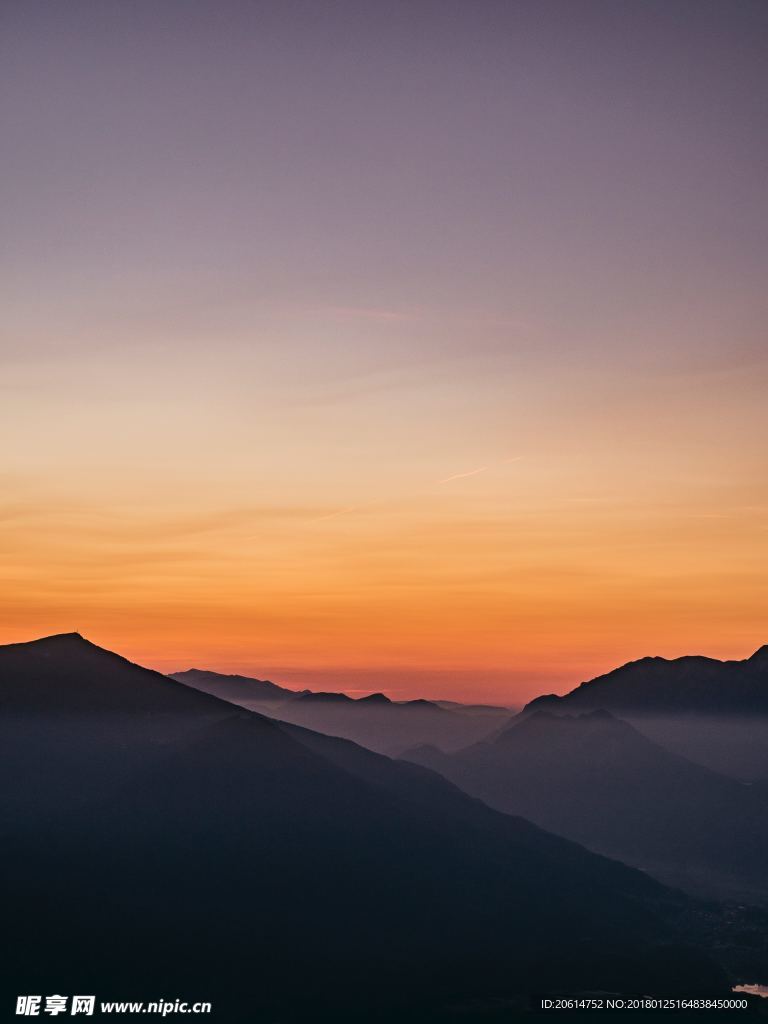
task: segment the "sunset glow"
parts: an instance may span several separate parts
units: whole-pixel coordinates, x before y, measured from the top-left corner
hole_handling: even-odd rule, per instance
[[[24,4],[6,14],[2,93],[16,115],[6,132],[5,327],[0,345],[0,644],[72,630],[161,672],[197,666],[326,689],[513,703],[550,690],[560,692],[617,664],[649,654],[743,658],[768,640],[768,362],[766,349],[764,143],[755,137],[764,98],[750,86],[761,60],[746,18],[703,18],[693,27],[653,4],[637,4],[584,42],[578,21],[562,32],[568,5],[464,5],[454,20],[437,5],[382,5],[346,25],[341,58],[334,6],[275,5],[260,23],[260,5],[167,6],[167,32],[137,37],[151,6],[50,7],[44,28]],[[724,36],[739,59],[712,65]],[[649,34],[656,40],[653,77],[643,57]]]

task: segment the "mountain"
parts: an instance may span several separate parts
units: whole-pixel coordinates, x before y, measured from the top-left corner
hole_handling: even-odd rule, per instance
[[[650,739],[702,765],[744,781],[768,781],[768,649],[766,645],[744,661],[723,661],[694,655],[670,660],[659,657],[642,658],[580,685],[565,696],[545,695],[530,702],[523,711],[543,710],[556,714],[572,714],[604,709],[630,722]]]
[[[563,697],[551,694],[539,697],[527,705],[527,709],[564,710],[571,712],[603,709],[620,714],[645,715],[670,714],[689,714],[722,716],[745,715],[768,715],[768,646],[764,646],[749,658],[739,661],[722,661],[700,656],[689,656],[670,660],[659,657],[647,657],[627,664],[606,674],[584,683]]]
[[[593,850],[634,865],[666,883],[705,897],[747,899],[768,905],[768,797],[752,787],[706,769],[656,745],[630,725],[603,711],[557,716],[540,710],[521,716],[492,741],[478,743],[450,756],[428,747],[406,753],[408,759],[434,769],[499,810],[525,817],[545,828],[579,842]]]
[[[441,707],[447,709],[457,709],[466,714],[470,714],[498,716],[508,716],[517,713],[520,709],[516,707],[478,704],[464,704],[460,702],[448,700],[436,700],[432,702]]]
[[[271,717],[330,735],[351,740],[377,752],[394,756],[414,745],[431,743],[445,750],[457,749],[488,735],[509,721],[512,712],[506,708],[479,708],[455,703],[446,708],[439,703],[420,699],[396,702],[378,692],[355,700],[344,693],[303,691],[298,694],[257,680],[192,671],[172,674],[173,679]],[[263,690],[264,685],[275,689]]]
[[[391,700],[382,693],[376,692],[359,699],[360,703],[377,704],[381,705],[392,704]]]
[[[7,713],[40,712],[96,713],[113,711],[123,713],[162,714],[185,709],[218,707],[209,701],[190,697],[180,684],[169,685],[166,677],[131,663],[120,656],[104,650],[87,641],[79,633],[66,633],[31,642],[0,646],[0,709]]]
[[[304,704],[314,703],[315,704],[351,704],[354,699],[341,692],[321,692],[308,692],[296,698],[297,702],[301,702]]]
[[[476,802],[430,771],[382,757],[360,747],[248,712],[101,650],[74,634],[0,648],[0,723],[4,930],[12,939],[3,952],[3,998],[27,992],[95,992],[98,999],[210,999],[218,1021],[454,1020],[463,1005],[474,1021],[524,1003],[529,992],[583,990],[697,993],[726,991],[724,973],[680,931],[692,910],[685,898],[640,873]]]
[[[220,697],[235,703],[281,703],[308,691],[293,691],[269,681],[238,675],[227,675],[193,668],[182,672],[170,673],[169,677],[188,686]]]

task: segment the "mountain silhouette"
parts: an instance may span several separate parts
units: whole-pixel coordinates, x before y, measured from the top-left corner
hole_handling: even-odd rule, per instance
[[[309,703],[330,704],[348,704],[352,703],[353,699],[344,693],[338,692],[320,692],[310,692],[297,696],[296,701],[305,704]]]
[[[7,712],[42,711],[49,713],[56,711],[96,713],[114,711],[149,714],[216,707],[202,697],[190,699],[187,688],[157,673],[134,664],[118,655],[100,648],[76,633],[65,633],[30,642],[0,646],[0,709]]]
[[[227,675],[193,668],[182,672],[170,673],[169,677],[201,691],[211,693],[236,703],[247,701],[262,703],[279,703],[309,691],[294,691],[267,680],[262,680],[235,674]]]
[[[271,717],[330,735],[351,740],[377,752],[393,756],[412,746],[431,742],[443,750],[457,749],[488,735],[508,722],[512,714],[509,708],[467,707],[455,702],[446,707],[437,702],[425,700],[393,701],[380,693],[354,699],[343,693],[302,691],[298,693],[277,688],[282,698],[276,697],[273,690],[263,691],[263,682],[240,677],[221,676],[216,673],[193,671],[172,674],[173,679]]]
[[[604,709],[618,714],[651,715],[659,713],[717,715],[768,715],[768,646],[764,646],[747,659],[739,661],[722,661],[701,656],[688,656],[670,660],[660,657],[647,657],[630,663],[582,684],[562,698],[552,694],[539,697],[529,703],[525,709],[564,710],[570,712]]]
[[[554,714],[574,714],[604,709],[628,721],[653,741],[704,766],[743,781],[768,782],[768,647],[763,646],[746,660],[725,662],[696,655],[669,660],[659,657],[642,658],[582,684],[564,696],[545,695],[530,702],[523,711],[545,710]]]
[[[432,768],[499,810],[525,817],[550,830],[644,870],[663,881],[707,897],[748,899],[768,903],[768,880],[764,869],[768,858],[768,801],[764,794],[747,785],[704,768],[653,743],[628,724],[603,711],[557,716],[539,710],[519,717],[492,741],[478,743],[450,756],[432,748],[420,748],[403,755],[410,760]]]
[[[378,704],[382,705],[385,704],[392,704],[391,700],[382,693],[377,692],[358,699],[361,703]]]
[[[685,898],[636,871],[471,799],[432,771],[387,759],[358,746],[252,713],[139,667],[72,635],[0,648],[1,737],[3,754],[1,840],[5,858],[4,927],[14,940],[4,960],[4,995],[11,1000],[20,992],[96,992],[113,999],[152,999],[163,993],[211,1001],[222,1020],[433,1020],[473,1000],[473,1019],[481,1019],[484,1005],[511,1006],[529,991],[589,989],[690,993],[725,990],[726,976],[680,931],[692,908]]]

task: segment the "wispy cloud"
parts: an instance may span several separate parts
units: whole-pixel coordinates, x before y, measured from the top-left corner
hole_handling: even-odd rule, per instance
[[[385,499],[375,499],[375,500],[341,508],[315,518],[310,521],[314,522],[318,522],[331,519],[357,511],[362,510],[381,503]]]
[[[490,467],[486,465],[486,466],[479,467],[468,471],[456,473],[447,477],[437,481],[438,484],[444,484],[456,480],[474,476],[487,471]]]
[[[438,484],[444,484],[456,480],[474,476],[482,473],[501,465],[511,464],[520,461],[523,457],[521,456],[515,456],[497,462],[481,466],[471,470],[456,473],[435,482]]]
[[[524,456],[517,456],[475,468],[471,470],[456,473],[449,476],[433,482],[433,484],[442,485],[452,481],[475,476],[499,466],[517,462],[521,460]],[[379,498],[371,501],[341,508],[312,519],[313,523],[332,519],[377,505],[384,504],[387,499]]]

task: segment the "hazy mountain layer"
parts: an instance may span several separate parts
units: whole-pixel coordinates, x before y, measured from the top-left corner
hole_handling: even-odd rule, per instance
[[[607,710],[630,722],[652,740],[703,765],[741,780],[768,780],[768,647],[763,647],[744,661],[725,661],[695,656],[669,660],[657,657],[643,658],[582,684],[564,696],[548,695],[537,698],[526,706],[526,711],[540,709],[556,714],[571,714],[600,709]]]
[[[213,1000],[219,1020],[358,1019],[425,1019],[474,1000],[471,1019],[481,1019],[485,1006],[511,1006],[528,991],[583,989],[696,992],[723,990],[724,977],[703,954],[682,944],[673,923],[691,912],[687,902],[642,874],[475,802],[429,771],[389,760],[353,745],[243,711],[127,662],[71,635],[0,650],[2,775],[5,930],[14,938],[4,960],[4,999],[26,992],[94,992],[106,999],[177,997]]]
[[[601,710],[577,716],[554,716],[539,710],[521,716],[491,742],[481,742],[449,756],[430,747],[407,752],[406,758],[441,771],[445,776],[498,809],[523,816],[544,827],[638,867],[664,881],[701,895],[768,901],[768,802],[763,792],[691,762],[649,741],[630,725]]]
[[[259,680],[192,670],[173,674],[171,678],[274,718],[359,743],[377,752],[395,755],[416,744],[430,743],[444,750],[457,749],[493,733],[509,721],[513,713],[510,709],[423,700],[394,702],[379,692],[355,700],[342,693],[301,691],[296,693]]]

